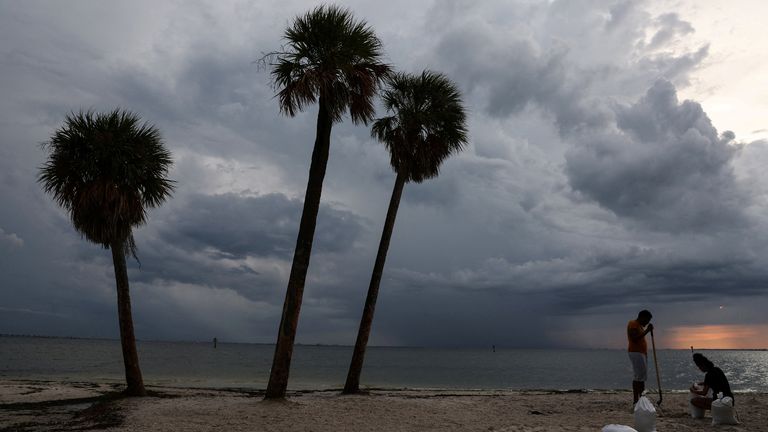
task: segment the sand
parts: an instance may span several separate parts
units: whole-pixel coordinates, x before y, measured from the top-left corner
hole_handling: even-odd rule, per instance
[[[412,390],[375,390],[364,396],[342,396],[336,391],[293,392],[286,402],[264,402],[259,392],[158,387],[148,387],[154,396],[143,398],[124,398],[118,393],[121,387],[113,384],[0,380],[0,431],[106,430],[113,431],[379,431],[526,431],[599,431],[607,424],[633,425],[630,392],[555,392],[537,391],[515,392]],[[710,418],[694,421],[687,413],[687,393],[665,394],[657,426],[658,432],[695,431],[768,431],[768,394],[737,394],[738,412],[743,424],[736,426],[712,426]]]

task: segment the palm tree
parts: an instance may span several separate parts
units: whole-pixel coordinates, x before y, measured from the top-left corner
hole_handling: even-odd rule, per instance
[[[400,73],[394,74],[383,94],[384,107],[391,115],[375,121],[372,128],[372,136],[384,143],[391,156],[391,166],[397,174],[371,279],[350,367],[343,392],[347,394],[359,392],[359,385],[365,352],[371,329],[381,279],[392,232],[404,185],[408,182],[420,182],[438,176],[440,164],[452,154],[462,150],[467,141],[466,117],[460,93],[454,83],[443,75],[425,70],[418,76]]]
[[[79,112],[68,115],[60,129],[56,130],[44,147],[50,151],[49,160],[41,167],[38,179],[46,193],[52,194],[54,200],[67,211],[76,230],[89,241],[111,250],[116,282],[119,324],[127,387],[126,394],[143,397],[146,393],[139,365],[133,326],[126,261],[125,257],[129,254],[136,258],[136,247],[132,230],[146,222],[148,208],[156,207],[169,197],[173,189],[173,182],[165,177],[172,162],[170,153],[165,149],[158,129],[146,123],[140,124],[140,117],[130,112],[118,109],[108,113]]]
[[[306,276],[309,265],[314,234],[329,151],[332,126],[348,111],[354,123],[368,123],[374,116],[373,99],[391,68],[382,61],[382,45],[370,27],[364,21],[356,21],[349,10],[333,6],[320,6],[295,19],[283,35],[286,42],[283,52],[272,53],[277,60],[273,65],[272,74],[281,110],[286,115],[293,116],[310,104],[319,102],[316,134],[299,231],[282,314],[269,381],[265,399],[284,399],[286,392],[291,360]]]

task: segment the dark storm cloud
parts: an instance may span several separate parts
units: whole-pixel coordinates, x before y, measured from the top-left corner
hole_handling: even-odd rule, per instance
[[[139,239],[138,261],[129,261],[129,267],[131,280],[139,283],[164,285],[171,284],[186,284],[210,287],[224,287],[234,290],[247,299],[260,300],[273,297],[268,291],[270,287],[280,281],[282,275],[277,270],[261,269],[257,270],[243,260],[224,259],[213,251],[198,251],[194,249],[185,249],[178,245],[154,239]],[[103,266],[108,267],[109,262],[103,261]]]
[[[622,217],[630,218],[645,224],[647,228],[671,231],[701,231],[746,228],[746,221],[741,211],[744,200],[736,186],[731,161],[738,148],[732,144],[733,134],[728,132],[719,135],[700,105],[692,101],[678,102],[674,86],[667,81],[658,81],[637,104],[616,107],[616,130],[584,135],[579,138],[579,143],[568,152],[566,170],[572,187]]]
[[[607,97],[641,95],[654,80],[662,77],[675,83],[686,84],[688,75],[707,57],[710,48],[706,44],[695,50],[679,53],[656,50],[660,46],[677,41],[687,35],[690,25],[674,14],[667,14],[655,19],[628,2],[614,2],[609,14],[597,14],[598,6],[588,2],[555,2],[550,9],[533,8],[529,11],[551,35],[551,39],[543,38],[528,26],[512,29],[491,25],[470,13],[444,12],[439,17],[441,29],[447,29],[437,41],[434,56],[436,61],[465,88],[470,106],[498,118],[513,118],[532,108],[539,109],[552,118],[562,136],[609,128],[613,120],[611,101]],[[591,41],[600,48],[585,50],[568,42],[576,39]],[[644,28],[660,27],[652,44],[646,44]],[[573,26],[573,22],[590,23],[588,28]]]
[[[185,250],[196,251],[210,249],[224,257],[241,258],[251,255],[288,259],[292,256],[302,207],[302,201],[289,198],[282,194],[275,193],[262,196],[251,197],[232,194],[214,195],[190,195],[183,207],[179,208],[164,224],[164,229],[160,233],[162,239]],[[364,221],[352,212],[336,209],[327,204],[322,204],[319,213],[313,250],[319,253],[343,253],[351,248],[363,229]]]
[[[720,251],[710,250],[698,257],[684,256],[679,250],[630,247],[625,250],[584,252],[570,257],[515,263],[500,259],[492,259],[476,269],[461,269],[448,274],[427,274],[415,272],[393,272],[394,285],[406,287],[400,292],[422,292],[426,297],[465,296],[480,299],[500,297],[508,301],[515,299],[546,299],[547,315],[554,317],[561,315],[587,315],[599,310],[619,310],[629,302],[636,304],[678,304],[722,298],[725,294],[730,299],[748,299],[764,295],[767,288],[765,282],[768,273],[747,253],[729,248],[730,257],[724,258]]]
[[[744,315],[757,316],[755,299],[763,294],[768,206],[765,143],[751,143],[739,151],[733,134],[717,132],[698,103],[676,100],[675,87],[683,90],[710,52],[680,10],[655,16],[648,5],[634,1],[568,0],[538,2],[454,0],[415,4],[398,0],[389,3],[357,2],[350,7],[382,36],[388,61],[411,73],[427,68],[448,74],[462,88],[470,117],[470,148],[445,163],[438,178],[406,186],[388,255],[372,344],[552,346],[563,342],[553,335],[589,317],[595,325],[645,304],[664,304],[671,318],[688,302],[704,305],[721,299],[724,291]],[[0,88],[0,200],[0,332],[115,336],[114,281],[109,252],[83,241],[35,181],[35,170],[44,158],[38,147],[71,109],[126,107],[159,126],[176,162],[171,175],[178,185],[173,198],[151,214],[147,225],[135,231],[141,263],[129,262],[137,329],[141,338],[193,339],[213,337],[272,343],[285,291],[315,132],[316,107],[293,118],[281,116],[268,73],[253,62],[278,46],[286,22],[311,6],[308,2],[262,2],[135,5],[73,3],[32,9],[24,3],[0,5]],[[298,336],[303,343],[352,343],[394,179],[385,148],[370,138],[369,129],[344,122],[334,126],[328,169]],[[406,5],[415,13],[400,16]]]
[[[563,129],[571,129],[580,125],[597,125],[605,122],[603,112],[588,106],[587,98],[572,81],[574,77],[567,72],[567,48],[563,46],[547,48],[538,47],[533,40],[523,38],[500,41],[489,31],[468,26],[450,30],[443,38],[438,47],[437,55],[444,57],[462,56],[462,61],[450,68],[451,75],[468,85],[471,99],[485,101],[482,106],[490,115],[498,117],[508,117],[519,113],[531,103],[553,110],[558,125]]]

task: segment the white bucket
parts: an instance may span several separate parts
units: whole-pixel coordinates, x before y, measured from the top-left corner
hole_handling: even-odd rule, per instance
[[[701,397],[701,395],[691,392],[689,394],[689,410],[691,417],[695,419],[699,419],[704,418],[705,410],[701,408],[696,406],[691,402],[694,398]],[[694,383],[694,388],[701,391],[701,387]]]

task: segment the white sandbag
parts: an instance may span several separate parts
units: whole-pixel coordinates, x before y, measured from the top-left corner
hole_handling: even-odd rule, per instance
[[[614,424],[609,424],[611,425],[606,425],[602,430],[601,432],[638,432],[637,430],[629,426]]]
[[[634,410],[635,429],[639,432],[656,432],[655,422],[656,424],[656,409],[646,396],[642,396],[635,405]]]
[[[714,400],[711,405],[712,419],[712,425],[735,425],[739,423],[735,417],[735,413],[733,405],[733,400],[730,396],[722,397],[722,393],[718,393],[719,399]]]

